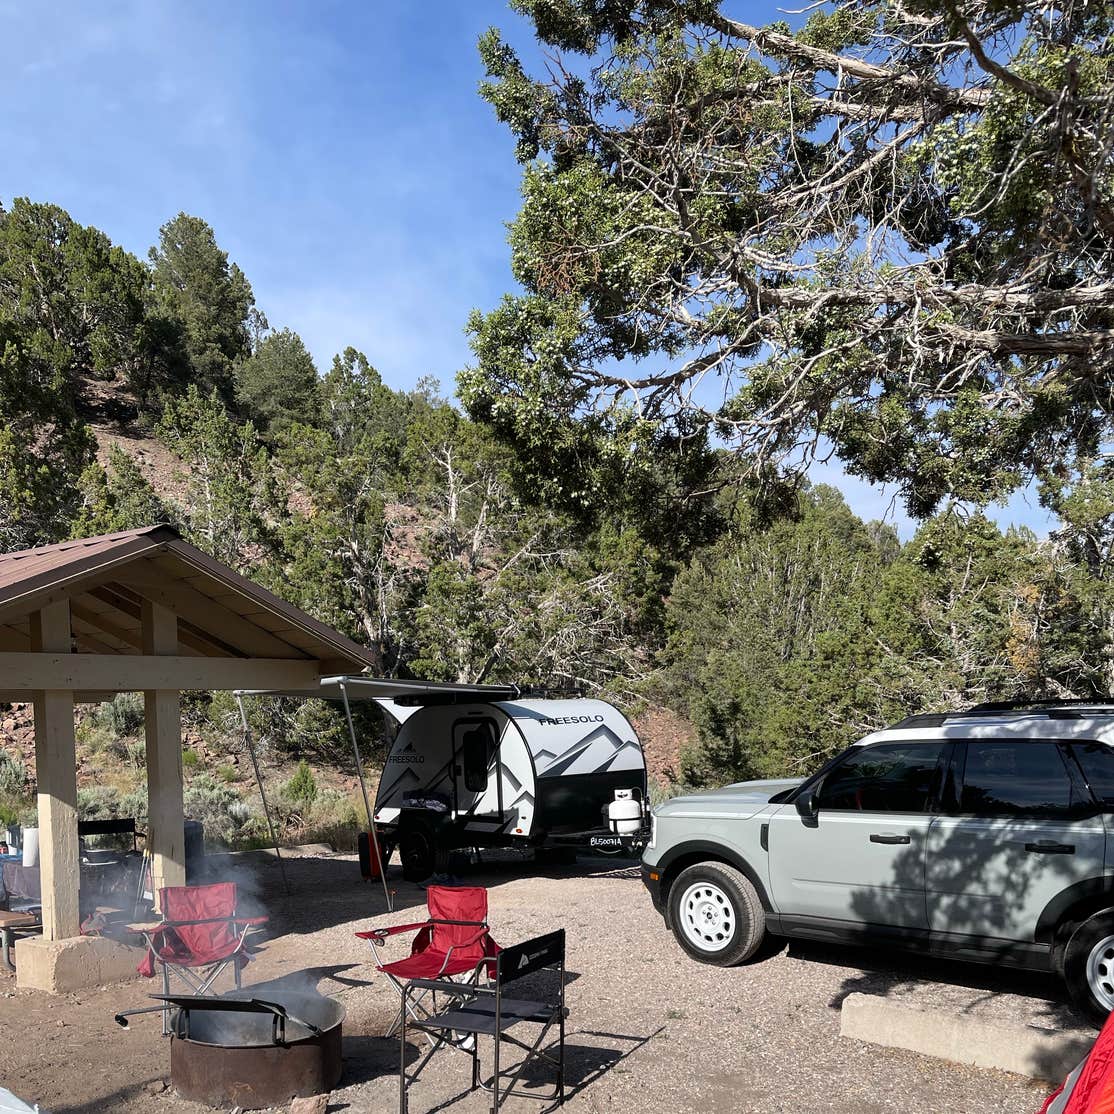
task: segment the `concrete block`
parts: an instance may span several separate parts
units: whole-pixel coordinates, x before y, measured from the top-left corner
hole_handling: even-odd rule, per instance
[[[1005,1025],[939,1010],[917,1008],[874,995],[853,992],[844,1000],[841,1011],[841,1035],[888,1047],[899,1048],[960,1063],[1012,1072],[1051,1082],[1060,1082],[1090,1050],[1095,1034],[1047,1029],[1029,1025]]]
[[[143,956],[143,950],[101,937],[80,936],[53,941],[36,938],[19,940],[16,948],[17,986],[55,993],[66,993],[85,988],[137,977],[136,969]]]

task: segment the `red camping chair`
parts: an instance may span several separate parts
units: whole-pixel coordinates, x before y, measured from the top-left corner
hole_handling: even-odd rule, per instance
[[[1065,1081],[1044,1103],[1038,1114],[1105,1114],[1114,1109],[1114,1014],[1111,1014],[1098,1035],[1089,1053],[1068,1076]]]
[[[137,970],[142,976],[153,977],[158,964],[162,969],[164,995],[170,995],[170,974],[173,970],[198,996],[210,993],[212,985],[227,966],[232,965],[236,988],[241,987],[241,969],[249,960],[246,938],[252,929],[266,923],[267,916],[245,917],[237,915],[237,888],[235,883],[217,883],[198,886],[165,887],[159,890],[159,903],[163,917],[162,922],[130,925],[129,929],[145,936],[147,952]],[[163,1033],[169,1033],[169,1010],[163,1011]]]
[[[377,963],[377,970],[386,975],[398,993],[411,1018],[419,1020],[431,1015],[422,1003],[425,992],[415,996],[406,996],[406,984],[413,979],[441,979],[464,976],[463,982],[478,983],[485,966],[489,978],[494,976],[494,959],[501,949],[490,936],[487,920],[487,891],[481,887],[459,887],[429,886],[426,893],[429,918],[425,921],[355,933],[357,937],[370,941],[374,950],[383,947],[388,937],[417,930],[409,957],[389,963]],[[399,1029],[400,1020],[396,1019],[385,1036],[390,1037]]]

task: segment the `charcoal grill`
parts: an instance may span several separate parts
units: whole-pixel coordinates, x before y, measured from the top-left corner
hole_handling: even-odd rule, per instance
[[[181,1097],[219,1108],[255,1109],[286,1105],[293,1098],[331,1092],[342,1071],[342,1024],[346,1010],[336,999],[315,994],[271,993],[257,999],[243,992],[215,997],[178,995],[152,996],[174,1007],[171,1023],[171,1082]],[[116,1019],[126,1026],[124,1013]]]

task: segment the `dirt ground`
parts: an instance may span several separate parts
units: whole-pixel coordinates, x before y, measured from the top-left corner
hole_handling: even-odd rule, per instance
[[[839,1005],[849,992],[864,991],[1055,1027],[1077,1024],[1052,979],[812,945],[768,948],[758,961],[726,971],[693,963],[677,946],[650,905],[633,864],[585,858],[575,866],[545,869],[510,861],[473,867],[463,880],[489,886],[492,933],[505,944],[562,926],[568,933],[567,1107],[572,1114],[628,1111],[881,1112],[984,1112],[1030,1114],[1051,1088],[1019,1076],[965,1067],[839,1037]],[[398,1009],[391,987],[374,971],[367,946],[352,935],[355,928],[421,919],[425,896],[420,889],[395,879],[396,912],[385,915],[382,890],[362,881],[350,857],[318,855],[287,862],[292,894],[284,896],[277,865],[262,856],[237,858],[235,877],[268,910],[272,935],[245,973],[245,984],[292,980],[310,968],[320,990],[344,1002],[344,1073],[327,1109],[374,1114],[397,1109],[398,1041],[381,1037]],[[146,1005],[155,983],[137,980],[61,997],[16,989],[14,978],[0,972],[0,1084],[55,1114],[201,1114],[205,1108],[181,1099],[168,1087],[170,1041],[161,1037],[158,1015],[138,1016],[126,1032],[112,1022],[116,1011]],[[449,1051],[434,1059],[411,1092],[411,1112],[440,1109],[467,1087],[469,1060]],[[489,1098],[478,1091],[452,1104],[462,1114],[487,1110]],[[513,1098],[507,1111],[540,1111],[545,1104]],[[490,1047],[480,1044],[489,1067]]]

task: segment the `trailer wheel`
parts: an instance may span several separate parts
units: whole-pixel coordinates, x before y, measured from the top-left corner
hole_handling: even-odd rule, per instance
[[[417,883],[423,881],[434,873],[437,852],[432,831],[424,824],[407,827],[399,836],[399,853],[403,877],[408,881]]]
[[[724,967],[737,965],[749,959],[757,950],[765,936],[765,923],[761,904],[754,886],[740,871],[725,863],[710,861],[689,866],[674,880],[669,890],[670,920],[677,940],[689,955],[701,962]]]

